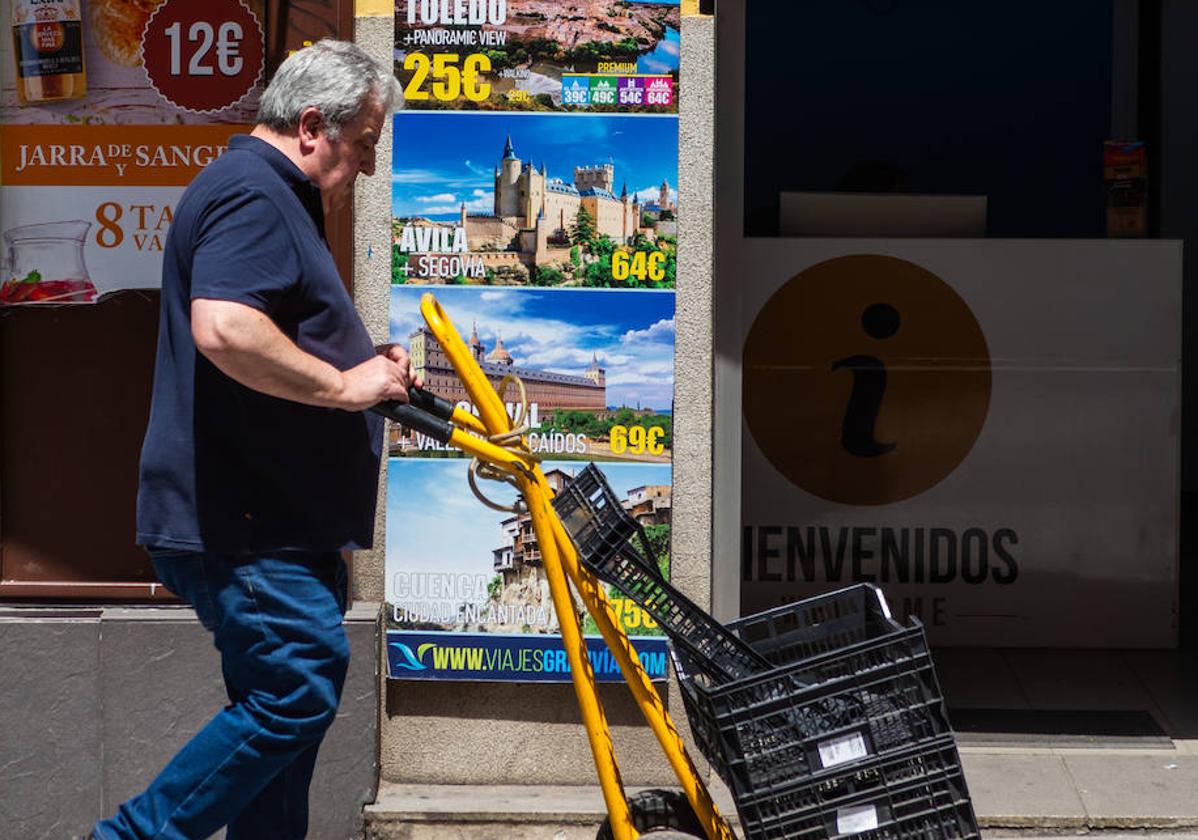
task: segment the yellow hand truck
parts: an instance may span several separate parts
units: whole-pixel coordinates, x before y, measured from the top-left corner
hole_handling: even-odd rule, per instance
[[[425,293],[420,308],[425,322],[444,350],[478,412],[478,416],[422,389],[413,389],[410,403],[388,402],[375,407],[376,412],[477,459],[480,475],[509,482],[517,489],[532,520],[570,668],[572,682],[594,760],[609,820],[599,834],[618,840],[632,840],[643,832],[676,827],[662,823],[660,809],[626,797],[607,721],[596,690],[596,682],[569,587],[570,583],[594,620],[638,706],[675,773],[698,826],[709,840],[736,840],[727,822],[719,813],[684,746],[682,739],[620,624],[599,580],[582,565],[575,545],[552,504],[554,494],[522,434],[508,414],[499,392],[492,386],[433,294]]]

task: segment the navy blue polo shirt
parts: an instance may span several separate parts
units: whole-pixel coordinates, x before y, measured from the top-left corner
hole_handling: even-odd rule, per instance
[[[303,350],[345,371],[375,355],[373,344],[341,281],[326,242],[320,191],[283,153],[256,137],[232,137],[228,150],[196,177],[179,201],[165,245],[160,322],[151,414],[141,456],[136,538],[140,545],[234,553],[295,549],[318,551],[369,547],[372,543],[383,420],[372,414],[309,406],[259,393],[223,374],[197,350],[191,334],[190,303],[197,298],[235,301],[262,311]]]

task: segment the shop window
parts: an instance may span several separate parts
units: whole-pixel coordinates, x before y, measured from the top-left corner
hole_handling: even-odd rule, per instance
[[[148,417],[160,298],[156,291],[121,291],[105,297],[95,304],[11,306],[0,310],[0,600],[53,599],[143,601],[170,598],[158,583],[146,555],[134,545],[138,456]],[[352,0],[266,0],[267,72],[277,67],[289,51],[324,37],[353,37]],[[328,218],[327,232],[342,278],[352,286],[352,221],[350,207]]]
[[[927,230],[906,235],[1075,238],[1107,236],[1104,142],[1144,139],[1139,133],[1141,5],[1114,0],[1061,0],[1057,2],[961,3],[954,0],[756,0],[746,8],[745,231],[751,236],[830,234],[821,227],[808,234],[803,217],[829,220],[846,201],[831,196],[859,196],[844,211],[854,223],[840,235],[871,235],[869,215],[927,212]]]

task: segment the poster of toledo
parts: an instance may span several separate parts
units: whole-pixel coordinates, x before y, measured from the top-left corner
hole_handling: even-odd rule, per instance
[[[395,73],[403,85],[407,106],[424,110],[451,109],[479,110],[676,112],[680,53],[680,5],[676,0],[397,0],[395,20]]]

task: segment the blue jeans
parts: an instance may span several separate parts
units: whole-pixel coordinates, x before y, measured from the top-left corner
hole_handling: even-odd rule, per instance
[[[287,552],[258,556],[234,556],[209,553],[151,552],[159,578],[170,590],[191,604],[219,650],[229,704],[180,750],[145,792],[121,805],[116,816],[98,823],[92,831],[99,840],[202,840],[227,825],[227,840],[300,840],[307,834],[308,790],[320,742],[335,717],[349,661],[349,645],[342,623],[347,601],[346,567],[339,553]]]

